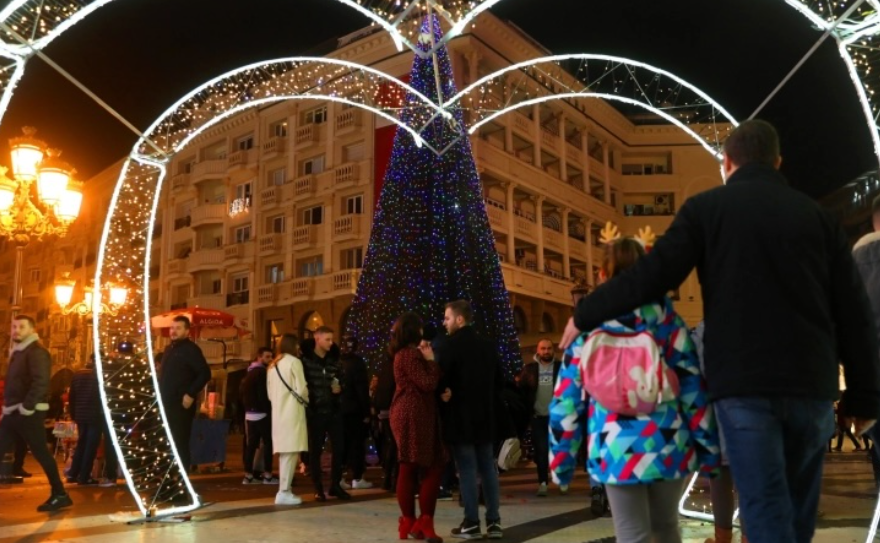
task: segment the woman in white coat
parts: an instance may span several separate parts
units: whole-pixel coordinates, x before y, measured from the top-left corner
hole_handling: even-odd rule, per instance
[[[284,334],[281,339],[279,355],[267,370],[267,388],[272,407],[272,435],[274,452],[279,454],[280,480],[279,491],[274,502],[279,505],[299,505],[303,501],[291,492],[291,484],[300,454],[308,451],[308,438],[306,416],[306,408],[308,404],[308,391],[301,361],[295,355],[299,343],[296,335]]]

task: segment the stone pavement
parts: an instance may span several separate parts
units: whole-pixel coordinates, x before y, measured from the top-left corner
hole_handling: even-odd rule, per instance
[[[194,513],[191,522],[130,525],[109,520],[111,513],[134,510],[128,491],[121,486],[116,489],[71,487],[74,508],[51,515],[36,513],[35,508],[48,494],[49,489],[45,478],[38,475],[21,485],[0,487],[0,543],[28,543],[60,541],[87,541],[97,543],[119,543],[169,540],[230,542],[319,541],[329,543],[356,541],[396,541],[397,504],[392,495],[378,490],[355,491],[353,502],[328,501],[325,505],[312,502],[308,482],[298,475],[294,491],[307,499],[301,507],[276,507],[273,503],[276,487],[264,485],[241,485],[235,453],[231,452],[228,466],[236,471],[194,476],[194,486],[203,497],[214,504]],[[568,497],[554,492],[546,499],[535,498],[534,471],[525,467],[502,476],[502,512],[506,542],[556,543],[614,542],[611,518],[594,518],[589,510],[589,496],[585,477],[579,477]],[[838,453],[829,456],[824,484],[821,507],[824,512],[815,541],[825,543],[865,542],[870,517],[875,503],[870,466],[862,453]],[[439,532],[444,535],[461,521],[461,510],[455,501],[439,503],[435,521]],[[697,521],[682,520],[685,543],[702,543],[712,532],[711,525]],[[370,468],[367,478],[379,482],[381,472]],[[230,451],[241,451],[234,435],[230,442]],[[704,494],[696,493],[692,501],[699,507]],[[39,474],[38,465],[28,464],[26,469]]]

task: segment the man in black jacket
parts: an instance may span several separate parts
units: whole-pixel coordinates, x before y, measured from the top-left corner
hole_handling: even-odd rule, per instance
[[[852,259],[842,227],[808,197],[790,188],[778,169],[781,163],[776,129],[764,121],[747,121],[731,132],[723,147],[726,185],[690,198],[681,208],[669,229],[657,242],[651,253],[580,301],[563,337],[562,346],[567,347],[579,333],[660,297],[681,284],[696,266],[701,283],[707,332],[704,345],[706,380],[723,431],[749,540],[753,543],[782,543],[810,541],[814,533],[825,445],[834,431],[832,403],[838,395],[838,360],[844,365],[847,389],[843,396],[861,434],[880,416],[880,372],[877,337],[864,287]]]
[[[316,330],[313,341],[302,342],[302,360],[309,392],[310,408],[308,414],[309,452],[309,467],[316,494],[316,501],[326,501],[322,480],[321,460],[325,439],[329,437],[332,450],[331,465],[331,479],[329,494],[342,500],[352,498],[339,484],[342,476],[342,462],[345,444],[345,439],[341,405],[342,383],[344,378],[341,373],[337,348],[333,345],[334,333],[329,327],[323,326]]]
[[[350,486],[343,481],[339,482],[342,488],[365,489],[373,488],[373,484],[363,478],[366,464],[366,443],[371,417],[371,405],[369,393],[369,379],[365,360],[356,352],[358,344],[356,337],[350,334],[345,334],[340,345],[340,366],[343,376],[341,405],[345,438],[345,451],[344,458],[353,479]]]
[[[0,420],[0,459],[14,447],[16,435],[24,440],[48,477],[52,490],[50,498],[38,507],[38,511],[54,511],[72,505],[72,501],[65,490],[55,461],[47,446],[44,422],[49,406],[48,401],[51,366],[52,362],[48,351],[40,344],[33,318],[23,315],[17,315],[12,322],[11,336],[13,347],[5,383],[3,416]]]
[[[183,469],[187,470],[191,468],[190,441],[193,422],[197,410],[196,399],[211,377],[211,371],[200,348],[189,339],[190,321],[186,316],[177,316],[173,320],[170,330],[171,343],[162,356],[159,386],[168,426],[170,430]]]
[[[273,351],[267,347],[261,347],[258,352],[256,360],[248,367],[246,376],[241,385],[243,402],[245,410],[246,448],[244,460],[244,467],[245,475],[242,484],[278,484],[278,478],[272,475],[273,455],[271,407],[267,387],[267,368],[273,359]],[[261,475],[254,471],[254,458],[262,442],[263,450],[263,469]]]
[[[67,474],[68,482],[75,482],[80,485],[97,485],[98,481],[92,477],[92,470],[103,432],[104,426],[98,379],[93,354],[88,364],[83,368],[75,373],[70,387],[69,398],[69,409],[70,415],[77,425],[78,438],[70,469]]]
[[[502,537],[502,533],[499,505],[500,491],[493,447],[496,437],[497,394],[503,382],[499,358],[492,342],[478,335],[472,326],[472,311],[469,301],[459,300],[447,304],[443,322],[449,335],[441,355],[444,372],[440,387],[444,392],[441,398],[448,403],[444,416],[444,437],[452,447],[460,477],[460,490],[466,516],[461,525],[453,530],[453,537],[468,539],[482,537],[480,529],[477,474],[479,473],[486,505],[487,537],[494,539]]]
[[[537,348],[533,363],[525,365],[519,383],[519,387],[526,401],[526,405],[532,412],[531,420],[532,440],[537,468],[539,486],[537,493],[537,497],[546,497],[549,478],[549,408],[553,395],[554,387],[561,365],[561,361],[555,357],[553,342],[549,339],[544,338],[538,341]]]

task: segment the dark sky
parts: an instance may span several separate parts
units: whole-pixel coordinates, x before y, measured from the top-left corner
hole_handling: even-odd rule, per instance
[[[369,20],[335,0],[117,0],[100,9],[55,41],[45,52],[143,130],[174,101],[208,79],[248,63],[307,53],[323,42],[366,26]],[[780,0],[504,0],[491,11],[515,23],[555,53],[603,53],[631,57],[671,71],[706,91],[739,119],[748,117],[821,35],[805,18]],[[871,148],[870,137],[851,83],[833,41],[829,40],[760,115],[780,129],[785,160],[783,169],[795,186],[818,197],[877,165]],[[136,137],[41,61],[33,59],[0,129],[0,141],[4,142],[26,124],[37,126],[42,136],[63,150],[85,179],[128,153]]]

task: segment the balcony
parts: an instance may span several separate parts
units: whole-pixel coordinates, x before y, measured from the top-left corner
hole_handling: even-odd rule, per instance
[[[571,305],[571,290],[573,283],[567,280],[555,278],[545,274],[506,263],[501,263],[502,271],[506,287],[510,292],[532,296],[567,305]]]
[[[176,194],[182,192],[186,189],[192,186],[191,183],[190,174],[186,173],[181,173],[171,178],[171,184],[172,192]]]
[[[189,307],[195,307],[213,309],[219,309],[224,307],[224,294],[203,294],[190,299],[187,303],[189,303]]]
[[[221,267],[223,260],[223,249],[200,249],[191,253],[188,259],[188,270],[190,273],[202,270],[213,269],[217,269]]]
[[[543,232],[544,243],[546,247],[562,252],[564,248],[563,244],[564,242],[562,234],[555,230],[544,227]]]
[[[334,220],[334,241],[340,241],[357,239],[361,236],[364,229],[365,215],[361,214],[353,214],[349,215],[345,215]]]
[[[191,219],[191,227],[196,228],[204,225],[213,224],[223,224],[227,217],[227,206],[224,202],[220,204],[207,204],[195,207],[192,212]]]
[[[315,175],[308,175],[294,180],[294,200],[301,200],[315,195],[317,188],[317,181]]]
[[[187,259],[173,259],[168,262],[167,270],[168,276],[179,275],[187,273]]]
[[[332,279],[334,292],[338,294],[355,294],[361,274],[361,269],[355,269],[353,270],[347,270],[333,274]]]
[[[231,293],[226,295],[226,306],[228,307],[238,305],[244,305],[249,304],[249,291],[243,291],[241,292]]]
[[[259,253],[262,257],[280,252],[283,248],[284,234],[278,233],[263,235],[259,240]]]
[[[241,150],[229,155],[227,160],[228,162],[228,171],[233,171],[247,168],[254,159],[255,158],[249,150]]]
[[[266,208],[277,205],[281,202],[281,187],[274,186],[264,189],[260,193],[259,200],[261,208]]]
[[[286,137],[277,136],[270,138],[261,145],[262,151],[266,158],[270,158],[284,153],[286,147],[287,139]]]
[[[290,290],[291,298],[306,298],[312,295],[314,288],[314,278],[308,277],[293,280],[290,284]]]
[[[555,134],[545,129],[541,131],[541,140],[543,148],[551,150],[558,150],[559,146],[560,138]]]
[[[187,216],[175,218],[174,223],[174,231],[180,230],[187,227],[191,226],[191,216],[187,214]]]
[[[342,135],[353,132],[360,128],[362,124],[362,111],[356,108],[350,108],[343,111],[336,116],[336,135]]]
[[[255,305],[257,307],[266,307],[274,305],[278,298],[278,284],[268,284],[257,287],[257,291]]]
[[[226,265],[234,264],[243,259],[252,258],[254,254],[254,244],[250,241],[243,242],[226,245],[223,249],[223,260]]]
[[[529,240],[534,242],[537,241],[537,223],[520,216],[515,216],[515,235]]]
[[[310,124],[299,128],[295,131],[294,145],[297,150],[303,149],[309,147],[317,142],[319,138],[319,126],[314,124]]]
[[[334,187],[341,187],[356,184],[359,179],[359,164],[355,163],[348,163],[334,169]]]
[[[534,128],[534,121],[516,110],[512,116],[513,127],[527,135],[531,139],[533,140]]]
[[[198,183],[207,179],[215,179],[222,178],[227,173],[228,167],[228,161],[224,158],[222,159],[206,160],[196,163],[192,168],[190,175],[192,183]]]
[[[486,209],[489,219],[491,227],[496,230],[506,232],[507,230],[507,212],[504,210],[494,206],[487,205]]]
[[[293,232],[293,245],[292,250],[299,250],[307,248],[316,244],[318,239],[318,225],[305,225],[307,226],[297,227]]]

